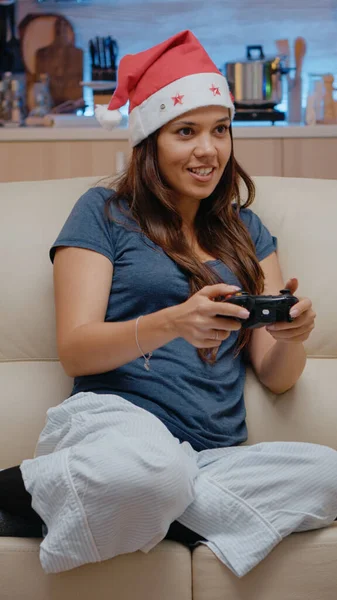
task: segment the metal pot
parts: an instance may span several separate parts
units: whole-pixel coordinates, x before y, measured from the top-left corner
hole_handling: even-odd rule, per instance
[[[225,64],[225,74],[231,91],[234,96],[236,107],[260,106],[267,107],[273,107],[282,101],[282,75],[287,74],[290,69],[285,67],[283,61],[283,57],[266,58],[261,45],[255,46],[247,46],[246,50],[247,54],[247,60],[239,62],[229,62]],[[259,52],[258,57],[254,58],[251,53],[255,50]]]

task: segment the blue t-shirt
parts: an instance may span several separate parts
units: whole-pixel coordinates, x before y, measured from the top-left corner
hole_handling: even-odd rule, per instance
[[[198,355],[196,348],[180,337],[153,351],[150,371],[145,370],[143,356],[109,372],[75,377],[72,395],[82,391],[90,391],[101,394],[114,393],[156,415],[180,441],[188,440],[196,450],[241,444],[247,439],[246,416],[243,393],[245,376],[245,367],[242,351],[237,358],[232,357],[239,334],[234,330],[219,348],[215,365],[204,363]],[[181,269],[164,251],[141,232],[134,219],[129,221],[137,233],[108,220],[104,215],[105,200],[114,192],[101,186],[89,190],[78,199],[50,251],[50,258],[53,263],[56,246],[72,246],[90,249],[105,255],[114,265],[112,285],[105,317],[106,322],[127,321],[186,301],[189,295],[188,278]],[[256,214],[249,209],[241,209],[240,216],[247,227],[256,248],[257,257],[260,261],[276,250],[277,240],[269,232]],[[227,284],[240,286],[238,279],[220,260],[208,261]],[[112,204],[110,213],[123,223],[127,223],[128,219]]]

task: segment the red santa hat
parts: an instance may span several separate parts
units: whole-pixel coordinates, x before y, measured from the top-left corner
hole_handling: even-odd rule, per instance
[[[215,105],[229,108],[231,120],[234,116],[233,97],[229,90],[227,81],[209,57],[205,50],[190,30],[184,30],[158,45],[136,54],[125,55],[121,60],[118,71],[118,85],[108,105],[96,105],[95,110],[96,118],[105,129],[112,129],[120,123],[122,116],[118,109],[125,105],[129,99],[129,128],[132,147],[136,145],[165,124],[186,112],[204,106]]]

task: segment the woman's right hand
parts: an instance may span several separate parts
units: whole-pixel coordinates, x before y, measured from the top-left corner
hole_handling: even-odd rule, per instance
[[[229,337],[231,331],[236,331],[240,329],[242,325],[236,318],[247,318],[250,312],[239,306],[224,302],[215,302],[213,298],[237,292],[240,288],[230,285],[220,283],[213,285],[204,287],[183,303],[174,307],[176,310],[173,316],[173,323],[178,337],[182,337],[196,348],[208,348],[219,347],[222,342]],[[218,332],[217,339],[215,339],[216,330]],[[222,315],[220,318],[215,315]]]

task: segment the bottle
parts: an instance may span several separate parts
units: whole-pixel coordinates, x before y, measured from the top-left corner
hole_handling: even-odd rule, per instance
[[[2,112],[2,118],[5,123],[11,121],[12,99],[12,92],[11,88],[12,80],[12,72],[5,72],[3,78],[3,89]]]
[[[11,85],[12,98],[11,115],[11,123],[14,125],[20,126],[23,120],[22,109],[22,103],[20,95],[20,82],[17,80],[12,80]]]
[[[35,104],[34,108],[30,111],[29,116],[43,117],[49,113],[50,113],[52,106],[52,101],[50,92],[49,87],[49,78],[48,74],[41,74],[38,82],[34,83],[34,90]]]
[[[4,81],[0,80],[0,125],[2,125],[3,119],[3,87],[3,82]]]
[[[42,102],[47,115],[49,113],[52,107],[52,101],[50,91],[50,82],[49,75],[45,73],[44,73],[40,75],[40,82],[41,86],[40,88],[40,92],[43,98]]]

